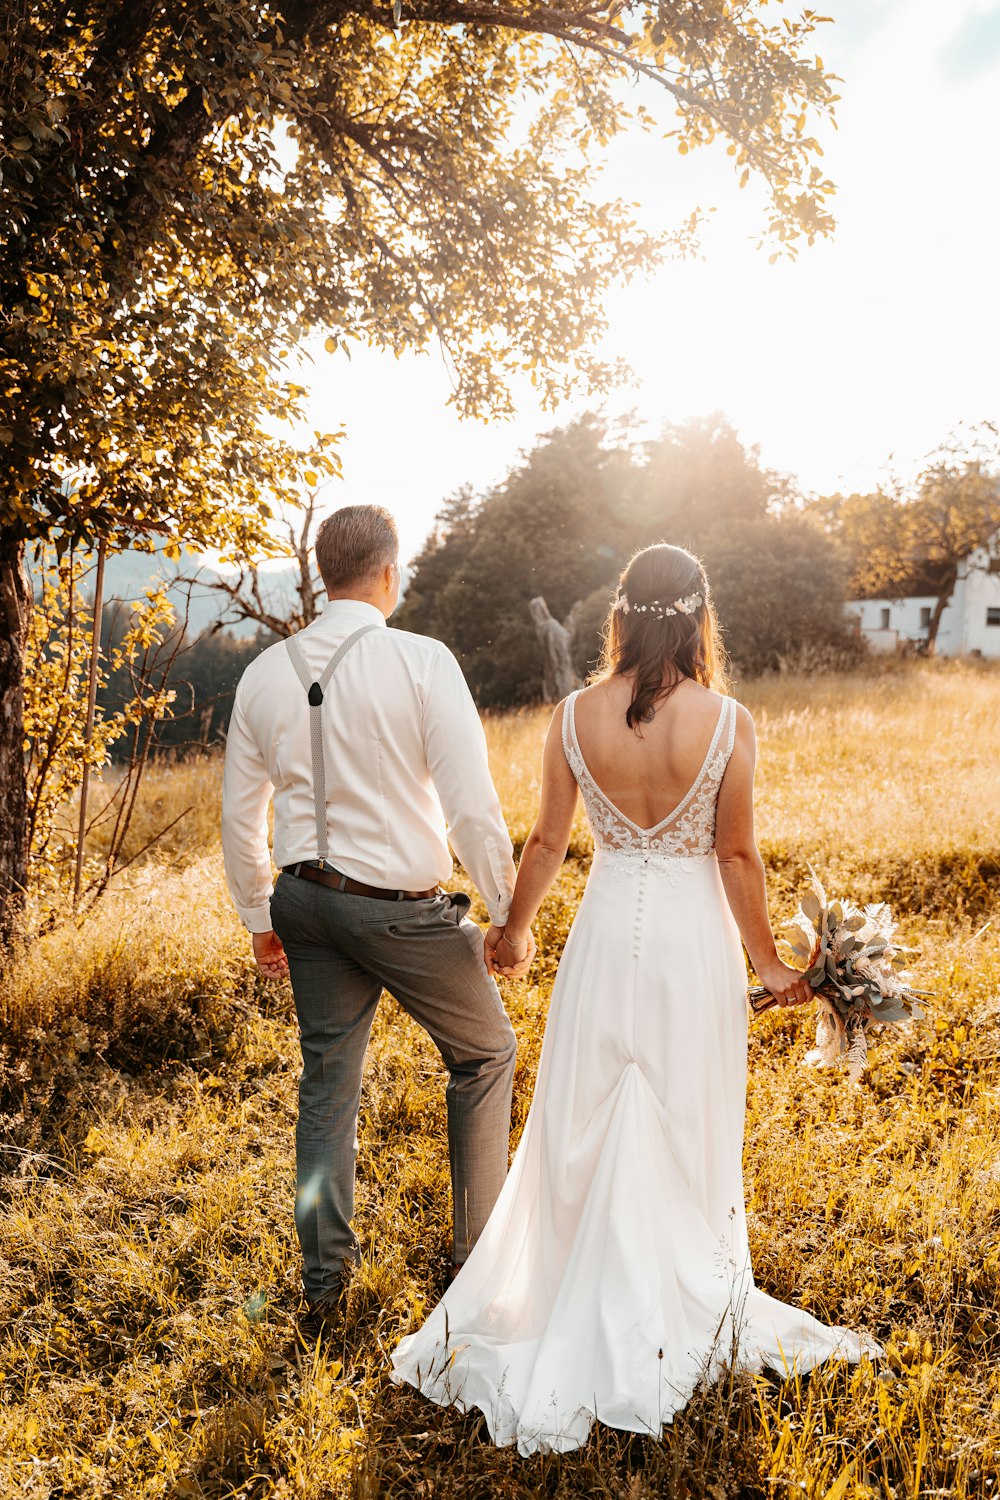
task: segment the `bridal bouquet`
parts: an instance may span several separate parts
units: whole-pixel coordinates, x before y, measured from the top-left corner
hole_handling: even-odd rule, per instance
[[[816,875],[784,937],[794,954],[807,962],[805,977],[816,992],[817,1008],[816,1048],[805,1059],[813,1065],[828,1066],[846,1056],[850,1078],[857,1083],[868,1061],[868,1029],[875,1024],[898,1024],[923,1015],[919,1000],[929,992],[912,989],[907,964],[912,951],[895,941],[896,923],[889,906],[883,903],[858,908],[849,902],[828,898]],[[776,1003],[768,991],[757,986],[748,992],[753,1011],[758,1014]]]

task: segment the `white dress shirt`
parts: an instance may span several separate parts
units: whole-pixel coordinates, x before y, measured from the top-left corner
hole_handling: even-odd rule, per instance
[[[457,660],[442,642],[387,628],[380,610],[361,601],[333,600],[316,621],[296,635],[310,670],[317,679],[340,643],[364,624],[379,625],[350,647],[327,688],[322,708],[330,865],[351,878],[382,889],[422,890],[448,882],[454,870],[448,841],[480,891],[494,924],[506,922],[515,878],[511,843],[490,773],[482,724]],[[267,648],[245,671],[238,686],[227,737],[222,806],[222,843],[228,887],[243,923],[252,933],[271,930],[269,902],[273,887],[267,832],[267,802],[274,800],[273,853],[278,867],[317,858],[308,702],[284,643]]]

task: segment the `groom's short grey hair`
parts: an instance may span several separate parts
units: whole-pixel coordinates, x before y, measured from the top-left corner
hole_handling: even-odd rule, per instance
[[[384,568],[398,559],[399,541],[395,519],[386,508],[375,505],[356,505],[342,508],[325,519],[318,528],[315,545],[316,561],[327,592],[340,592],[352,586],[373,584]]]

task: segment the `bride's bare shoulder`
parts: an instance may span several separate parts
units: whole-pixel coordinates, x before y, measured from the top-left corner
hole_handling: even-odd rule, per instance
[[[692,684],[701,694],[704,702],[709,705],[712,713],[720,713],[723,702],[730,701],[734,704],[737,734],[754,734],[754,721],[749,709],[730,694],[723,694],[714,689]]]
[[[627,680],[619,676],[609,676],[586,684],[573,695],[575,701],[595,704],[613,702],[630,697],[631,689]]]
[[[573,711],[575,719],[587,726],[609,722],[625,714],[631,695],[629,686],[623,679],[611,677],[587,684],[573,695]]]

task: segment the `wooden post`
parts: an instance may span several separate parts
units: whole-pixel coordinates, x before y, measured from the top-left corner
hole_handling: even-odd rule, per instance
[[[86,755],[92,741],[95,717],[98,669],[101,645],[101,634],[106,543],[103,537],[98,542],[98,552],[92,624],[92,640],[89,669],[87,710],[84,740],[84,758],[80,792],[80,805],[74,881],[73,906],[77,908],[81,889],[84,848],[86,831],[90,765]]]

